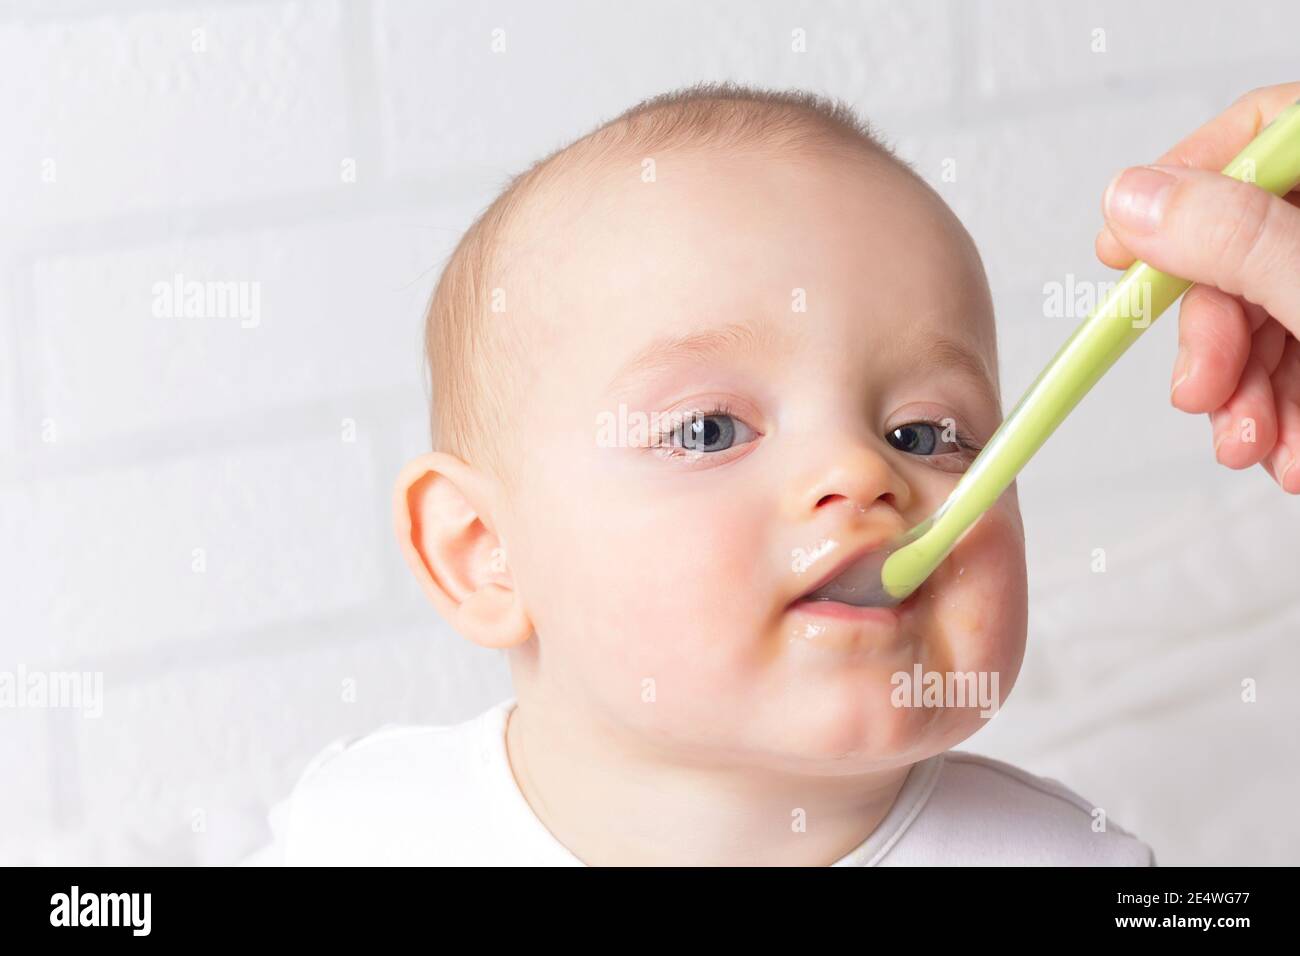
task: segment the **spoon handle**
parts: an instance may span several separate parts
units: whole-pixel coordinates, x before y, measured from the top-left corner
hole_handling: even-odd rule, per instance
[[[1159,271],[1140,261],[1134,263],[1067,341],[1031,385],[934,515],[902,537],[905,543],[890,554],[882,567],[882,585],[888,594],[899,601],[917,589],[1014,480],[1018,473],[1086,394],[1143,332],[1193,283]],[[1300,100],[1279,113],[1222,171],[1225,176],[1252,183],[1276,195],[1286,195],[1300,183]]]

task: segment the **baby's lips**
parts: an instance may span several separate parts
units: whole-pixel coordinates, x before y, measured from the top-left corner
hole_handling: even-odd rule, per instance
[[[867,540],[850,549],[842,547],[824,555],[825,560],[815,562],[815,550],[808,552],[805,566],[800,566],[800,549],[795,549],[795,573],[803,575],[802,585],[791,603],[814,597],[860,605],[884,606],[891,603],[881,589],[880,570],[892,549],[890,545],[893,538],[877,536]],[[807,580],[807,573],[816,565],[821,565],[821,573],[811,580]],[[829,560],[833,553],[839,557],[832,564]]]

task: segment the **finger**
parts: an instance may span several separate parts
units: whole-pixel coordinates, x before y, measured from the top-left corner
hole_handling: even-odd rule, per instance
[[[1156,165],[1174,165],[1219,171],[1282,110],[1300,99],[1300,81],[1255,89],[1241,96],[1223,112],[1186,137],[1156,160]]]
[[[1179,317],[1179,346],[1172,376],[1170,398],[1175,407],[1190,413],[1210,412],[1223,406],[1236,390],[1252,348],[1252,329],[1240,300],[1213,287],[1198,284],[1193,286],[1182,299]]]
[[[1112,230],[1133,253],[1157,269],[1240,295],[1262,307],[1294,333],[1300,330],[1300,210],[1252,184],[1243,183],[1217,173],[1164,166],[1128,169],[1112,184],[1107,196],[1107,218]]]
[[[1271,376],[1278,418],[1278,437],[1274,449],[1261,463],[1283,490],[1291,494],[1300,494],[1300,468],[1291,467],[1300,457],[1300,343],[1294,338],[1288,338],[1278,365]]]
[[[1258,360],[1266,372],[1271,376],[1279,365],[1287,342],[1291,337],[1283,325],[1265,316],[1266,320],[1255,331],[1252,344],[1252,356]],[[1247,308],[1258,308],[1248,304]]]
[[[1111,268],[1123,270],[1131,266],[1137,257],[1120,244],[1108,226],[1103,225],[1094,240],[1095,251],[1099,260]],[[1288,194],[1285,198],[1288,204],[1300,209],[1300,188]]]
[[[1100,261],[1108,267],[1121,270],[1126,269],[1133,264],[1137,257],[1127,250],[1114,235],[1107,225],[1103,225],[1096,237],[1094,243],[1095,253]]]
[[[1275,322],[1265,309],[1240,297],[1236,297],[1238,302],[1242,305],[1245,314],[1252,334],[1256,333],[1265,323]]]
[[[1180,141],[1156,160],[1154,165],[1179,166],[1221,171],[1263,127],[1284,108],[1300,99],[1300,81],[1252,90],[1243,95],[1226,110]],[[1096,246],[1099,259],[1113,268],[1127,268],[1135,258],[1105,224],[1097,237]]]
[[[1261,462],[1275,447],[1277,436],[1276,404],[1270,376],[1253,352],[1247,362],[1237,389],[1225,405],[1211,414],[1215,457],[1218,462],[1234,470],[1242,469]]]

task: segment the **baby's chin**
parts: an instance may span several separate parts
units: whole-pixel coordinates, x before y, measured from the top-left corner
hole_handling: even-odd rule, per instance
[[[781,718],[752,740],[756,747],[808,772],[862,772],[921,759],[956,745],[982,728],[1000,709],[1016,680],[1023,655],[1023,632],[1011,621],[978,614],[953,599],[951,608],[935,609],[935,616],[925,621],[922,631],[879,653],[815,667],[800,666],[801,680],[789,682]]]

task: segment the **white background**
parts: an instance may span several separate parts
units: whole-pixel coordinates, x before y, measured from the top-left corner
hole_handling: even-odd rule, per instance
[[[423,306],[451,244],[512,173],[644,97],[700,80],[727,79],[836,94],[860,109],[945,196],[980,243],[994,289],[1008,410],[1079,320],[1044,315],[1044,284],[1111,278],[1092,253],[1103,186],[1121,166],[1149,160],[1251,87],[1300,78],[1300,6],[1292,1],[1110,4],[1072,2],[610,3],[247,2],[217,4],[47,1],[5,5],[0,27],[0,669],[102,671],[104,716],[53,709],[0,709],[0,862],[234,862],[265,838],[265,810],[325,742],[391,721],[460,722],[510,693],[504,659],[457,638],[425,604],[399,559],[389,526],[389,487],[401,461],[427,447],[420,337]],[[997,721],[964,745],[1062,780],[1154,846],[1160,863],[1298,863],[1300,603],[1296,557],[1300,503],[1279,493],[1259,468],[1236,474],[1213,464],[1207,421],[1173,412],[1166,399],[1177,331],[1172,314],[1154,326],[1021,475],[1031,588],[1029,649],[1021,681]],[[259,282],[262,322],[154,317],[152,286],[179,273],[192,280]],[[1242,680],[1257,681],[1258,702],[1241,702]],[[791,52],[793,29],[806,30],[807,53]],[[1091,570],[1095,548],[1105,549],[1106,573]],[[490,51],[496,28],[505,30],[506,52]]]

